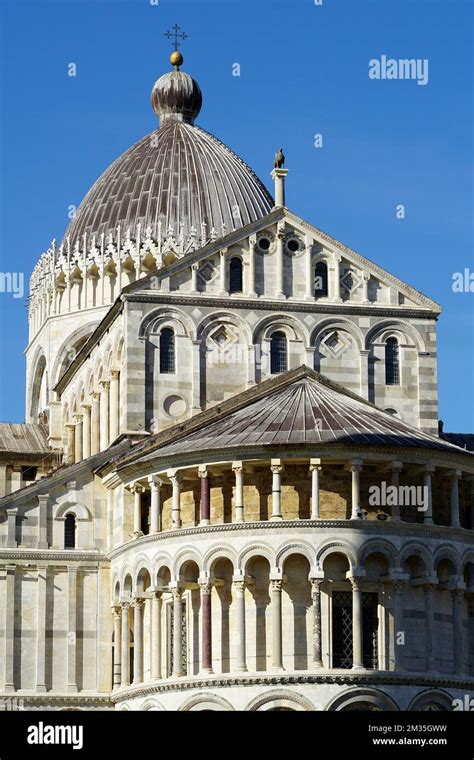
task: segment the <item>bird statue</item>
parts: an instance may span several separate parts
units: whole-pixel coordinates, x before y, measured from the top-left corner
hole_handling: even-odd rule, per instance
[[[278,152],[275,154],[274,165],[275,168],[282,168],[284,165],[285,161],[285,157],[282,148],[280,148]]]

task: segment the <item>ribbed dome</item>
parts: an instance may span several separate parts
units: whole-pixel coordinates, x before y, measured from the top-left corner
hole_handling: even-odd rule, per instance
[[[206,224],[208,233],[214,228],[217,238],[266,215],[274,205],[268,191],[247,164],[215,137],[200,128],[181,121],[167,121],[161,128],[148,135],[120,156],[95,183],[82,202],[64,237],[70,236],[71,246],[87,232],[87,236],[114,233],[119,223],[124,231],[129,226],[133,235],[139,221],[143,232],[150,225],[153,235],[157,235],[159,221],[163,236],[172,227],[175,236],[183,235],[185,240],[195,231],[199,238],[202,223]]]
[[[192,241],[219,237],[266,215],[274,205],[273,200],[262,183],[247,164],[215,137],[193,124],[194,117],[199,113],[202,102],[201,90],[193,78],[178,69],[183,57],[176,51],[170,57],[175,69],[159,78],[152,90],[152,104],[160,120],[160,128],[139,141],[115,161],[94,184],[79,207],[65,234],[65,241],[69,236],[72,247],[78,242],[82,247],[84,234],[98,237],[102,234],[115,236],[119,224],[124,233],[128,227],[133,238],[139,221],[143,234],[149,227],[153,237],[171,235],[182,242],[181,251],[198,245]]]

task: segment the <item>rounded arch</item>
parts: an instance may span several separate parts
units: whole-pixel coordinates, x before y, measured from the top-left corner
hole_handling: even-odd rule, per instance
[[[195,562],[201,573],[203,570],[203,559],[201,554],[195,549],[191,547],[186,547],[186,548],[177,553],[177,554],[173,561],[172,570],[173,579],[178,580],[183,566],[188,562]]]
[[[285,561],[292,555],[303,555],[308,561],[311,567],[315,564],[316,558],[314,548],[309,544],[302,542],[292,544],[283,546],[277,550],[275,560],[275,567],[283,569]]]
[[[235,572],[237,565],[237,555],[233,547],[225,545],[222,545],[213,547],[207,551],[203,558],[203,573],[209,573],[213,565],[220,559],[226,559],[232,564]]]
[[[447,559],[454,567],[456,575],[462,575],[462,564],[459,556],[455,549],[451,546],[445,544],[438,547],[435,552],[433,558],[433,566],[435,573],[440,562]]]
[[[31,364],[32,368],[31,379],[29,393],[30,397],[29,406],[29,415],[32,422],[37,422],[39,413],[43,411],[44,407],[40,409],[42,397],[42,391],[44,391],[46,406],[49,402],[48,395],[49,390],[48,385],[48,378],[46,358],[42,347],[39,347]],[[46,382],[46,388],[44,385]]]
[[[362,545],[359,550],[359,564],[362,566],[370,554],[379,553],[386,557],[389,563],[390,568],[394,569],[399,567],[399,554],[394,544],[385,539],[371,538]]]
[[[138,338],[143,340],[152,334],[157,334],[160,328],[163,324],[170,323],[175,325],[178,324],[180,328],[180,334],[195,340],[195,328],[194,324],[188,315],[178,309],[170,307],[162,308],[151,310],[143,319],[139,325],[138,334]]]
[[[80,503],[72,501],[67,501],[57,505],[53,511],[53,520],[59,520],[64,519],[68,513],[74,514],[77,520],[82,520],[87,521],[92,520],[92,515],[87,506]]]
[[[400,555],[400,566],[403,567],[403,564],[411,557],[415,557],[420,560],[424,567],[424,572],[431,574],[433,569],[432,555],[426,547],[416,542],[410,542],[402,548]]]
[[[151,579],[152,576],[152,571],[149,558],[146,554],[140,553],[133,561],[133,570],[132,574],[134,582],[134,586],[135,588],[140,574],[144,569],[149,575]]]
[[[309,346],[309,335],[304,323],[289,315],[281,314],[276,313],[268,316],[259,321],[254,327],[251,339],[253,344],[257,344],[265,340],[269,340],[273,332],[278,331],[282,331],[286,336],[288,340],[299,340],[303,342],[305,346]]]
[[[165,711],[164,706],[157,700],[153,698],[149,698],[142,703],[141,710],[144,711]]]
[[[380,690],[371,688],[366,689],[362,688],[352,687],[331,700],[326,707],[327,711],[363,710],[386,711],[399,711],[399,708],[393,699],[384,692]]]
[[[424,339],[417,329],[411,324],[403,320],[393,319],[387,319],[378,323],[368,330],[365,339],[364,348],[369,349],[376,340],[381,338],[384,333],[388,333],[385,337],[391,336],[393,331],[396,333],[401,333],[405,340],[409,337],[413,341],[415,346],[420,353],[426,351]]]
[[[72,332],[62,343],[56,355],[56,359],[53,365],[51,376],[53,388],[58,383],[61,377],[77,355],[83,346],[95,330],[99,322],[95,321],[81,326]]]
[[[247,711],[268,711],[276,709],[284,709],[298,711],[315,711],[314,705],[305,697],[297,693],[284,689],[278,689],[269,691],[256,697],[250,702],[246,708]]]
[[[407,709],[409,711],[453,711],[453,698],[446,692],[442,690],[428,689],[419,694],[412,700]]]
[[[334,318],[330,317],[322,320],[314,327],[311,333],[309,345],[313,346],[321,335],[327,330],[342,330],[347,332],[351,335],[355,342],[358,350],[362,350],[364,343],[364,338],[361,329],[355,324],[349,320],[338,317]]]
[[[247,322],[238,315],[231,312],[223,311],[219,311],[211,314],[202,319],[198,324],[196,329],[197,339],[200,340],[205,340],[209,334],[214,328],[223,323],[229,323],[239,330],[249,346],[251,342],[251,332],[250,327]]]
[[[328,556],[335,553],[344,555],[348,561],[350,569],[351,570],[357,566],[357,554],[355,548],[346,541],[339,540],[326,543],[319,547],[316,553],[316,562],[318,569],[322,570],[324,562]]]
[[[200,711],[204,710],[221,711],[234,711],[235,708],[227,700],[222,697],[209,692],[202,692],[189,698],[178,708],[178,711]]]
[[[274,562],[274,553],[271,547],[262,544],[261,544],[248,547],[242,550],[237,559],[237,568],[240,572],[248,565],[249,561],[256,557],[263,557],[268,561],[271,567]]]

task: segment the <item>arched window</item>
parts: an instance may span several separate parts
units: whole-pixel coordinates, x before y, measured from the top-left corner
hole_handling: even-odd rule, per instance
[[[175,336],[173,330],[170,328],[164,328],[160,334],[160,373],[175,373]]]
[[[243,288],[243,268],[241,259],[237,257],[233,257],[230,262],[230,267],[229,272],[230,276],[229,281],[229,292],[232,293],[242,292]]]
[[[397,385],[400,383],[399,362],[399,350],[397,338],[391,337],[387,339],[385,349],[385,367],[386,385]]]
[[[75,515],[70,513],[66,515],[65,519],[64,536],[64,545],[66,549],[70,549],[75,548],[76,540],[76,519]]]
[[[272,333],[270,351],[271,358],[271,374],[275,374],[287,371],[287,340],[285,334],[280,331]]]
[[[328,295],[328,276],[327,263],[321,261],[316,264],[314,276],[314,298],[327,297]]]

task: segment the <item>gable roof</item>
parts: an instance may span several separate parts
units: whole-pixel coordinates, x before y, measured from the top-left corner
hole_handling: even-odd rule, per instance
[[[303,364],[301,367],[265,381],[172,428],[161,432],[135,447],[117,464],[119,469],[153,460],[199,451],[212,451],[245,446],[325,445],[334,444],[353,446],[382,445],[434,450],[466,455],[465,450],[410,426]]]

